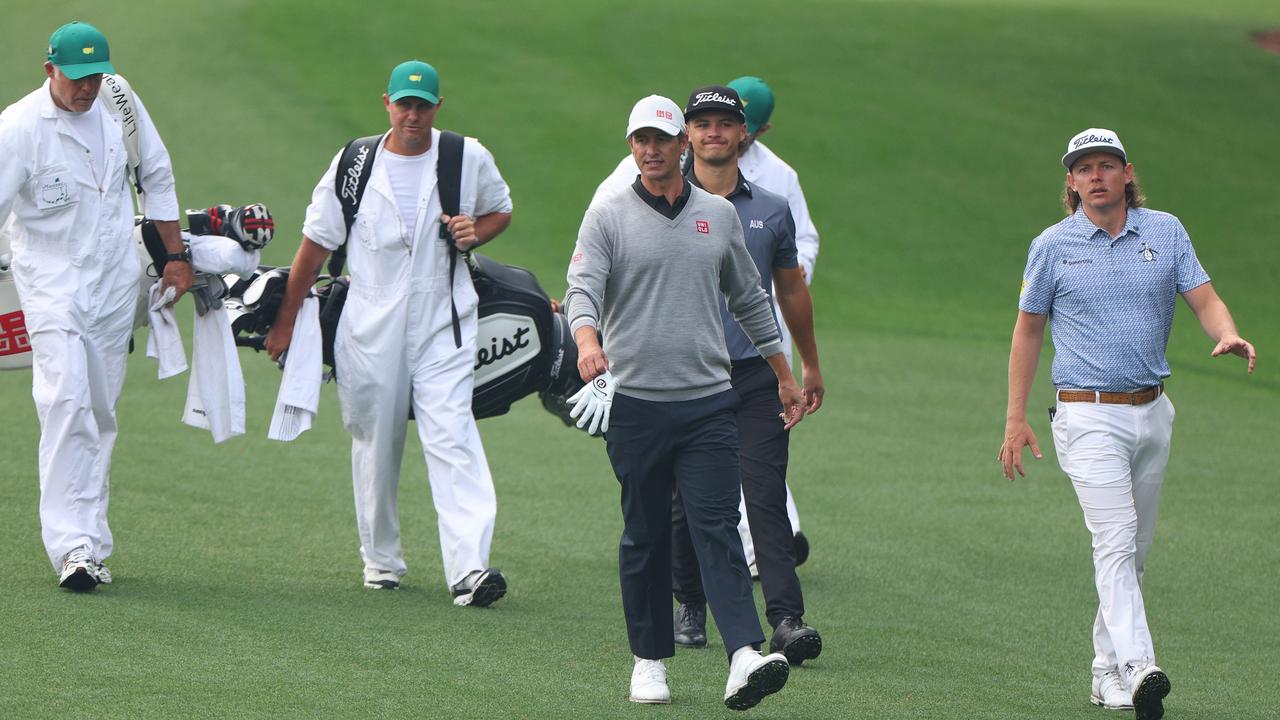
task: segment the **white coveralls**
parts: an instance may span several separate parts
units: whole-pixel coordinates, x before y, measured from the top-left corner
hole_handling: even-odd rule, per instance
[[[104,158],[95,158],[87,144],[60,115],[46,84],[7,108],[0,118],[0,218],[12,217],[13,278],[24,313],[33,353],[33,396],[42,431],[39,448],[40,513],[44,545],[56,571],[65,553],[85,545],[99,562],[110,555],[113,544],[107,521],[109,464],[117,432],[115,408],[122,386],[141,270],[132,240],[134,214],[120,122],[98,102],[89,110],[102,122]],[[150,216],[159,220],[178,220],[178,207],[170,158],[140,98],[137,102],[142,178]]]
[[[303,235],[332,252],[346,241],[351,282],[335,341],[337,380],[344,425],[352,435],[352,474],[361,553],[366,569],[389,570],[401,575],[407,571],[400,540],[397,493],[409,408],[412,401],[436,509],[446,583],[452,587],[472,571],[486,569],[496,513],[496,495],[471,406],[477,320],[477,296],[462,258],[450,280],[448,247],[439,237],[440,204],[436,171],[440,132],[433,129],[433,143],[423,167],[414,236],[408,239],[384,163],[385,149],[378,151],[348,242],[341,208],[333,190],[339,152],[317,185],[306,213]],[[477,140],[465,139],[459,212],[474,217],[513,210],[508,189],[490,154]],[[451,318],[451,289],[461,324],[461,348],[455,347]]]

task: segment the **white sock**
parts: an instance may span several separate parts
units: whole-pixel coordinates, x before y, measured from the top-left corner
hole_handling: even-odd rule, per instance
[[[750,645],[744,645],[733,652],[731,661],[731,665],[740,662],[743,656],[747,654],[751,654],[756,656],[760,656],[760,652],[756,650]]]

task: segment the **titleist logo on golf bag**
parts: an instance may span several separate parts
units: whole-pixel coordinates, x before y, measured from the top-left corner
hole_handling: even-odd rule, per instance
[[[1086,144],[1097,143],[1113,144],[1113,139],[1103,136],[1090,135],[1078,138],[1073,143],[1073,148],[1077,149]]]
[[[480,318],[475,361],[475,383],[478,387],[493,378],[499,377],[538,356],[541,350],[541,345],[534,320],[529,317],[506,313],[497,313]]]
[[[695,105],[699,105],[708,102],[716,102],[725,104],[736,107],[737,103],[732,97],[726,96],[716,92],[702,92],[695,95]]]
[[[352,165],[347,171],[346,175],[343,179],[341,197],[355,204],[359,199],[358,193],[359,181],[369,154],[368,146],[361,146]]]
[[[125,136],[131,136],[137,133],[136,117],[125,90],[116,77],[110,74],[103,74],[102,81],[108,90],[110,100],[114,108],[114,112],[121,116],[122,125]]]

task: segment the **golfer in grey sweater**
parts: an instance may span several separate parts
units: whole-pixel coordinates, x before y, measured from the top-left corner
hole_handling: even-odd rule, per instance
[[[671,497],[677,486],[683,498],[709,604],[731,662],[724,703],[732,709],[747,709],[784,686],[790,669],[783,654],[761,655],[758,649],[764,639],[752,597],[752,583],[737,530],[740,489],[738,436],[734,413],[738,400],[730,384],[730,364],[717,302],[720,296],[778,377],[783,414],[777,421],[791,427],[803,418],[804,397],[784,358],[772,310],[746,246],[738,214],[729,202],[690,185],[679,173],[679,158],[687,143],[681,109],[668,98],[650,96],[635,104],[626,134],[639,174],[634,185],[594,204],[584,218],[568,272],[567,311],[579,350],[579,371],[587,384],[575,409],[603,427],[611,463],[620,483],[624,526],[619,555],[623,605],[634,662],[630,700],[643,703],[670,703],[663,659],[675,654],[671,625]]]

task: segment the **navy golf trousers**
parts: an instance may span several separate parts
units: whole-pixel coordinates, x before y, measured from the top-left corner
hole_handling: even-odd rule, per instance
[[[786,511],[786,480],[789,434],[779,416],[781,409],[776,375],[764,359],[754,358],[733,363],[732,384],[741,401],[734,417],[741,444],[741,480],[756,557],[756,564],[766,605],[766,616],[770,625],[775,627],[787,616],[801,617],[805,611],[801,586],[796,572],[793,532]],[[700,605],[705,602],[702,578],[699,573],[699,558],[693,554],[685,512],[678,491],[673,502],[673,588],[677,600],[683,604]]]
[[[671,619],[671,498],[677,488],[684,502],[692,543],[703,577],[708,603],[728,654],[745,645],[757,645],[764,640],[752,597],[752,584],[737,529],[740,485],[738,429],[734,419],[739,399],[732,389],[708,397],[682,402],[652,402],[615,394],[606,440],[609,457],[621,485],[621,507],[625,524],[619,548],[619,569],[624,612],[632,654],[645,659],[659,659],[675,655]]]

